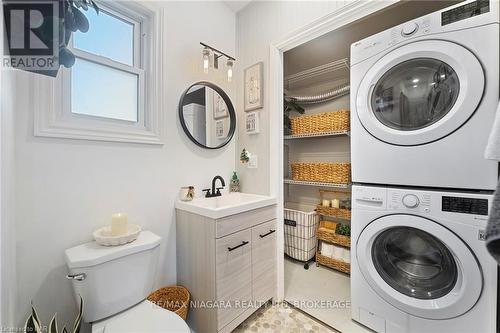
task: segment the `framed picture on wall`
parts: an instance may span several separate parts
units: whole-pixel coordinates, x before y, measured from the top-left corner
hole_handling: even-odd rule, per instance
[[[219,94],[215,93],[214,95],[213,93],[213,118],[217,120],[218,119],[220,119],[228,117],[228,110],[226,105],[223,99]]]
[[[215,122],[215,134],[216,138],[224,138],[224,121],[222,120],[220,120]]]
[[[247,135],[248,134],[255,134],[259,133],[259,113],[257,112],[250,112],[246,114],[245,127]]]
[[[244,74],[244,111],[251,111],[257,109],[263,108],[263,61],[256,64],[245,69]]]

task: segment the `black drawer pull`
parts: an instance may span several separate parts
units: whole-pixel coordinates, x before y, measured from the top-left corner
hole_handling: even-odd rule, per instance
[[[248,244],[250,242],[248,241],[242,241],[242,243],[241,244],[234,247],[233,248],[229,247],[228,246],[228,251],[230,251],[230,252],[243,246]]]
[[[260,238],[263,238],[275,232],[277,230],[269,229],[271,230],[267,233],[263,235],[260,235],[259,233]]]

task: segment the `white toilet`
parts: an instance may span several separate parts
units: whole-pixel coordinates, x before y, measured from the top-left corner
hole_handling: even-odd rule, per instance
[[[83,320],[92,325],[92,333],[132,333],[167,332],[189,333],[190,329],[184,321],[177,315],[150,302],[146,298],[152,291],[159,255],[160,237],[149,231],[143,231],[135,241],[126,245],[111,247],[100,246],[94,241],[65,250],[66,263],[69,269],[68,278],[72,279],[73,286],[76,296],[81,295],[85,302]]]

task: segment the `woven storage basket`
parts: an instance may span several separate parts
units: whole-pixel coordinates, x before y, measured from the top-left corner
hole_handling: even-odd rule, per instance
[[[324,241],[345,247],[350,248],[350,237],[343,235],[337,234],[334,229],[328,228],[324,226],[326,221],[321,221],[319,227],[317,231],[317,238]]]
[[[302,162],[291,163],[292,175],[292,179],[298,181],[303,181],[320,182],[342,184],[349,184],[351,180],[351,163],[326,163],[316,162],[312,163]]]
[[[313,209],[307,209],[303,205],[288,203],[287,204],[284,210],[284,250],[287,255],[299,261],[308,261],[313,258],[316,252],[317,241],[316,236],[316,230],[318,226],[318,217]]]
[[[189,291],[185,288],[181,286],[166,286],[168,287],[161,288],[149,295],[147,299],[158,306],[168,310],[174,312],[186,321],[188,313],[190,300],[190,295]]]
[[[336,208],[331,207],[323,206],[320,204],[318,204],[316,210],[318,214],[319,215],[323,215],[327,216],[340,218],[349,219],[351,218],[351,211],[346,209]]]
[[[350,126],[349,123],[350,114],[349,110],[340,110],[338,111],[321,113],[291,118],[291,127],[292,135],[317,134],[338,131],[349,131]]]

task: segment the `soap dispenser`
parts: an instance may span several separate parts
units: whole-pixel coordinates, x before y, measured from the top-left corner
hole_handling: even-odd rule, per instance
[[[230,192],[240,192],[240,182],[237,175],[236,171],[235,170],[231,179],[230,186]]]

